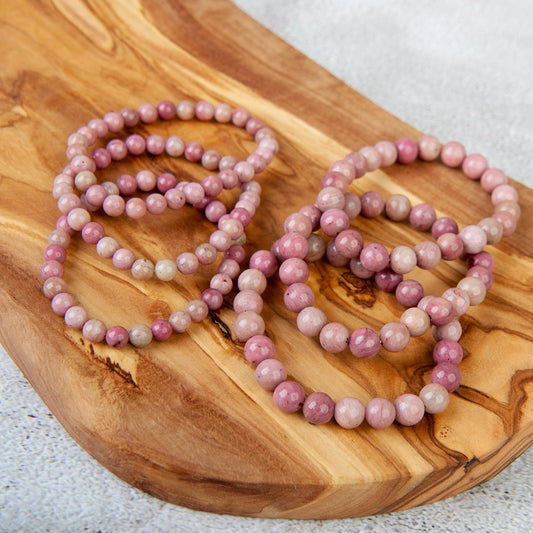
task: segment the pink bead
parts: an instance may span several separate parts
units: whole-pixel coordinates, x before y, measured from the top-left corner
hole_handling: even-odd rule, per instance
[[[130,269],[132,265],[135,260],[135,255],[131,250],[124,248],[119,248],[113,255],[112,260],[113,264],[117,269],[122,270],[126,270]]]
[[[336,322],[332,322],[325,325],[320,331],[319,340],[323,349],[331,353],[339,353],[347,348],[349,342],[350,334],[349,330],[343,324]]]
[[[349,342],[349,348],[352,354],[356,357],[364,359],[375,356],[379,351],[381,345],[379,337],[376,332],[368,328],[359,328],[350,335]]]
[[[256,365],[266,359],[274,358],[275,354],[275,345],[271,339],[263,335],[256,335],[249,338],[246,342],[244,348],[244,355],[246,360],[252,364]]]
[[[492,168],[485,170],[481,177],[481,186],[485,192],[491,193],[497,186],[508,183],[508,177],[499,169]]]
[[[146,124],[152,123],[156,121],[158,117],[157,109],[153,105],[149,103],[144,103],[139,106],[138,111],[139,117],[141,121]]]
[[[55,276],[51,276],[46,278],[43,284],[42,292],[48,299],[52,299],[56,295],[60,293],[65,292],[67,288],[66,283],[61,277]]]
[[[221,308],[224,302],[223,296],[221,292],[213,288],[208,288],[203,291],[201,297],[202,301],[206,304],[209,310],[217,310]]]
[[[417,264],[420,268],[429,270],[435,268],[439,263],[441,259],[441,254],[440,249],[437,244],[431,241],[423,241],[415,245],[414,250],[417,256]]]
[[[64,316],[67,310],[77,304],[76,303],[75,297],[68,293],[65,292],[54,295],[51,301],[51,306],[52,310],[55,314],[60,316]]]
[[[246,158],[246,162],[250,164],[254,171],[254,175],[248,179],[243,182],[248,181],[252,179],[255,175],[261,173],[266,167],[269,162],[258,153],[256,152],[251,154]],[[246,173],[246,177],[250,176]]]
[[[327,321],[326,315],[324,313],[321,309],[314,307],[307,307],[298,313],[297,322],[297,326],[300,332],[307,336],[313,337],[319,335],[322,328],[326,325]]]
[[[466,155],[466,151],[463,145],[457,142],[453,141],[444,145],[441,150],[441,159],[444,164],[449,167],[459,167],[462,163]]]
[[[158,193],[154,193],[147,196],[145,202],[147,211],[152,214],[156,215],[161,214],[165,211],[167,207],[167,203],[165,197]]]
[[[230,213],[229,215],[230,217],[240,221],[243,226],[243,227],[247,227],[250,223],[252,218],[249,212],[242,208],[234,207],[234,208]]]
[[[129,341],[129,335],[128,330],[121,326],[113,326],[107,330],[105,337],[106,344],[111,347],[120,349],[127,345]]]
[[[202,180],[201,185],[204,190],[204,194],[210,197],[216,197],[222,192],[223,188],[223,183],[219,176],[209,175]]]
[[[350,163],[346,161],[342,161],[337,161],[332,164],[329,169],[329,172],[333,172],[342,174],[346,179],[349,184],[355,179],[356,171],[355,167]]]
[[[399,221],[406,220],[409,216],[411,208],[411,203],[409,199],[404,195],[399,194],[395,194],[388,197],[385,206],[385,211],[388,218],[394,221]]]
[[[328,236],[334,237],[335,236],[342,231],[348,229],[350,222],[348,216],[342,209],[329,209],[324,211],[320,220],[320,226],[323,232]]]
[[[304,259],[308,251],[308,246],[307,239],[300,234],[292,232],[284,235],[279,242],[279,252],[282,258],[287,259],[294,257]]]
[[[470,255],[466,258],[468,268],[475,266],[481,266],[488,269],[492,271],[494,268],[494,258],[489,252],[483,251],[476,254]]]
[[[486,217],[478,222],[478,226],[484,231],[487,237],[487,244],[494,244],[499,242],[503,237],[503,225],[499,221],[494,218],[490,217]]]
[[[87,311],[83,308],[75,305],[68,308],[64,314],[64,321],[66,326],[80,331],[85,323],[89,318]]]
[[[312,231],[312,223],[310,219],[305,215],[301,213],[293,213],[286,218],[283,226],[285,234],[286,233],[294,232],[302,234],[304,237],[308,238]]]
[[[186,307],[186,311],[190,316],[192,321],[197,323],[201,322],[207,318],[209,310],[206,304],[201,300],[196,299],[189,301]]]
[[[391,352],[398,352],[406,348],[410,340],[410,336],[408,328],[400,322],[389,322],[382,327],[380,333],[380,341],[385,349]]]
[[[238,107],[233,111],[231,119],[232,123],[236,126],[240,127],[244,127],[251,116],[250,112],[244,108]]]
[[[431,205],[424,203],[413,206],[411,210],[409,217],[409,221],[412,227],[416,230],[423,231],[427,231],[431,229],[433,224],[436,219],[436,214],[434,209]]]
[[[433,295],[429,295],[422,298],[421,298],[417,305],[418,308],[424,311],[426,311],[427,306],[431,301],[431,300],[435,298],[435,296]]]
[[[176,112],[179,119],[184,120],[191,120],[195,115],[195,104],[188,100],[183,100],[178,103],[176,107]]]
[[[429,135],[423,135],[418,142],[419,152],[419,156],[421,160],[428,161],[433,161],[439,157],[442,145],[441,144],[436,137]]]
[[[250,135],[254,136],[258,131],[266,126],[263,120],[257,117],[250,117],[247,122],[245,126],[246,130]]]
[[[70,244],[71,240],[70,236],[75,234],[74,230],[68,226],[67,217],[63,216],[58,219],[57,224],[57,229],[51,232],[48,238],[48,244],[56,244],[66,249]]]
[[[199,267],[199,263],[198,259],[194,253],[188,252],[183,252],[177,257],[176,261],[177,267],[180,272],[184,274],[192,274],[196,272]]]
[[[246,256],[246,253],[243,247],[238,245],[234,244],[225,252],[225,257],[230,259],[234,259],[236,261],[240,264],[243,262]]]
[[[149,154],[154,155],[160,155],[165,151],[166,143],[165,139],[161,135],[154,134],[147,136],[146,143],[146,150]]]
[[[258,364],[255,372],[257,383],[266,390],[272,391],[281,383],[287,379],[287,373],[285,367],[281,362],[275,359],[265,359]]]
[[[189,329],[192,321],[190,316],[187,312],[183,311],[176,311],[170,315],[168,320],[172,327],[175,333],[183,333]]]
[[[82,330],[82,334],[89,342],[96,343],[102,342],[105,338],[106,328],[105,324],[101,321],[96,319],[89,319],[83,326]]]
[[[47,246],[43,253],[43,257],[45,261],[55,260],[59,263],[63,263],[67,256],[65,248],[62,247],[56,244],[52,244]]]
[[[328,423],[333,418],[335,406],[334,402],[327,394],[320,392],[313,392],[306,398],[302,409],[305,419],[312,424],[321,424]]]
[[[81,233],[82,239],[86,242],[90,244],[96,244],[100,239],[104,237],[105,234],[103,226],[101,224],[94,222],[90,222],[85,225],[82,229]]]
[[[280,265],[279,272],[280,281],[286,285],[290,285],[294,283],[305,283],[309,276],[309,269],[306,262],[304,260],[297,258],[291,258],[286,260]]]
[[[385,206],[385,202],[381,194],[375,191],[368,191],[363,194],[360,199],[361,203],[361,215],[362,215],[368,218],[373,218],[378,216],[382,214],[384,210]]]
[[[265,275],[261,271],[254,269],[246,269],[239,275],[238,282],[238,287],[240,291],[247,290],[252,290],[258,293],[258,294],[262,294],[266,288],[267,282]]]
[[[317,206],[307,205],[300,208],[299,213],[303,214],[308,217],[311,222],[312,227],[312,231],[318,230],[320,226],[320,219],[322,212]]]
[[[74,208],[68,213],[67,218],[68,225],[73,229],[77,231],[81,231],[84,226],[90,222],[91,218],[90,213],[86,210],[82,208]]]
[[[368,163],[366,159],[359,152],[353,152],[344,157],[344,161],[346,161],[353,165],[356,171],[356,179],[358,179],[365,175],[368,170]]]
[[[133,134],[128,136],[125,140],[125,144],[130,154],[135,155],[139,155],[143,154],[146,148],[146,142],[144,138],[138,134]]]
[[[413,249],[404,245],[400,245],[391,250],[390,257],[390,266],[393,271],[399,274],[405,274],[410,272],[417,266],[417,257]]]
[[[176,115],[176,107],[171,101],[167,100],[162,100],[164,101],[159,102],[157,106],[157,112],[160,119],[165,120],[169,120],[173,119]]]
[[[117,217],[123,214],[125,209],[125,201],[121,196],[113,194],[113,195],[107,195],[103,202],[102,207],[105,213],[109,216],[113,217]]]
[[[240,161],[235,164],[233,168],[234,171],[238,177],[240,183],[245,183],[250,182],[254,178],[256,171],[254,165],[247,161]]]
[[[217,200],[212,200],[214,201],[209,202],[206,207],[204,212],[207,219],[211,222],[217,222],[227,211],[225,205],[221,202]]]
[[[107,150],[103,148],[96,148],[92,154],[92,158],[94,161],[97,169],[104,169],[108,167],[112,161],[111,156]]]
[[[398,162],[404,164],[412,163],[418,156],[418,145],[412,140],[408,138],[399,138],[395,143],[396,148],[398,152]]]
[[[374,276],[375,272],[364,267],[361,262],[359,258],[352,258],[349,263],[350,272],[357,277],[361,279],[369,279]]]
[[[436,365],[431,374],[431,383],[437,383],[445,387],[448,392],[452,392],[459,388],[461,380],[461,374],[457,366],[450,363],[443,362]]]
[[[73,209],[81,206],[81,202],[79,197],[73,193],[67,193],[62,195],[58,199],[57,204],[58,208],[61,213],[67,214]]]
[[[265,323],[260,315],[252,311],[245,311],[245,312],[238,314],[234,322],[234,333],[238,341],[244,342],[254,335],[263,334],[265,330]]]
[[[473,154],[466,156],[462,163],[462,170],[466,177],[473,180],[479,180],[484,172],[488,169],[488,164],[486,158],[480,154]]]
[[[218,271],[219,273],[226,274],[232,278],[232,279],[236,278],[240,271],[240,266],[238,262],[233,259],[226,258],[219,264]]]
[[[359,257],[361,251],[363,247],[363,239],[360,233],[354,230],[347,229],[339,232],[335,239],[335,247],[340,254],[347,258]]]
[[[217,273],[211,278],[210,283],[210,288],[215,289],[224,295],[228,294],[232,290],[233,286],[233,281],[231,277],[226,274]]]
[[[378,243],[370,243],[364,247],[361,251],[359,258],[362,266],[366,269],[373,272],[377,272],[384,269],[389,263],[389,255],[385,247]]]
[[[491,194],[491,201],[493,205],[497,205],[505,201],[518,202],[518,193],[515,187],[508,184],[502,184],[494,188]]]
[[[111,258],[116,251],[118,250],[119,246],[116,240],[110,237],[104,237],[97,242],[96,249],[97,253],[100,257],[107,258]]]
[[[513,215],[517,220],[520,218],[522,210],[520,206],[517,202],[509,201],[503,201],[495,206],[494,212],[504,211],[509,213]]]
[[[450,261],[460,258],[463,254],[464,249],[464,245],[462,239],[457,235],[453,233],[444,233],[438,237],[437,244],[441,252],[442,259]]]
[[[467,312],[470,305],[470,298],[467,292],[458,288],[449,288],[443,293],[442,297],[447,300],[451,302],[453,307],[454,312],[454,316],[462,316]]]
[[[433,360],[437,363],[450,363],[457,366],[463,359],[463,350],[461,346],[458,342],[447,339],[445,340],[441,340],[436,343],[433,349]]]
[[[381,167],[387,167],[397,162],[398,152],[395,145],[389,141],[379,141],[374,147],[381,157]]]
[[[129,107],[124,107],[120,113],[124,121],[124,125],[129,128],[133,127],[137,125],[139,120],[139,115],[137,111],[133,108]]]
[[[146,213],[147,209],[146,204],[141,198],[130,198],[125,205],[125,211],[127,216],[133,219],[139,219],[143,217]]]
[[[272,276],[275,272],[277,268],[277,259],[271,251],[265,250],[258,250],[251,255],[249,262],[249,267],[260,271],[267,277]]]
[[[434,297],[427,305],[425,310],[430,318],[432,325],[441,326],[451,322],[454,318],[454,311],[452,303],[448,300],[441,297]]]
[[[107,192],[103,186],[96,184],[89,187],[86,192],[86,199],[89,204],[96,207],[101,207],[104,201],[107,196]]]
[[[234,298],[233,303],[233,307],[235,312],[239,314],[248,311],[252,311],[255,313],[260,314],[263,309],[263,300],[261,296],[255,291],[248,289],[239,291]]]
[[[226,215],[222,215],[224,216],[220,217],[217,224],[219,229],[228,233],[233,240],[237,239],[243,235],[244,228],[241,222]]]
[[[361,212],[361,201],[359,197],[353,193],[345,193],[344,197],[345,201],[343,209],[351,220],[357,217]]]
[[[301,409],[305,400],[305,393],[301,385],[293,381],[284,381],[279,384],[276,387],[273,394],[273,399],[276,406],[284,413],[295,413]]]
[[[383,429],[392,425],[395,419],[396,413],[394,405],[389,401],[383,398],[372,398],[367,405],[365,411],[365,417],[368,424],[375,429]]]
[[[341,209],[344,207],[345,199],[344,193],[342,191],[335,187],[328,186],[320,190],[317,196],[316,205],[322,212],[326,211],[328,209]]]
[[[512,235],[516,230],[517,225],[517,221],[516,217],[509,212],[505,211],[498,211],[493,214],[493,218],[501,224],[503,228],[503,236],[506,237]]]
[[[78,154],[71,159],[70,167],[76,174],[83,171],[87,171],[94,172],[97,166],[97,161],[83,154]],[[102,149],[104,155],[106,151]]]
[[[195,115],[199,120],[204,121],[208,121],[213,119],[215,110],[213,105],[209,102],[205,101],[198,101],[195,107]]]
[[[394,271],[389,267],[384,267],[386,268],[376,273],[374,277],[375,282],[378,288],[386,292],[394,292],[399,284],[403,279],[403,275],[398,273]]]
[[[118,161],[124,159],[128,155],[128,151],[127,147],[123,141],[118,139],[114,139],[109,142],[106,146],[106,148],[109,153],[111,157],[114,161]]]
[[[232,107],[225,103],[219,103],[214,109],[214,118],[217,122],[222,123],[226,123],[231,121],[232,111]]]
[[[396,421],[402,425],[407,426],[414,426],[423,418],[425,411],[425,407],[423,402],[417,395],[407,393],[400,396],[395,400],[394,405],[396,413]]]
[[[372,146],[365,146],[358,151],[367,160],[368,166],[368,171],[372,171],[377,169],[381,166],[382,162],[380,153]]]
[[[336,267],[342,267],[348,264],[350,260],[343,255],[338,252],[335,245],[335,239],[328,242],[326,249],[326,258],[328,262],[332,265]]]
[[[487,243],[487,236],[483,229],[476,225],[467,225],[459,232],[459,236],[463,242],[464,246],[464,252],[470,254],[478,253],[482,251],[484,247]]]
[[[419,394],[419,396],[423,402],[425,407],[425,411],[430,414],[437,414],[443,412],[447,407],[449,403],[449,394],[447,389],[443,386],[437,383],[431,383],[422,388]]]
[[[432,335],[435,341],[446,340],[450,340],[458,342],[462,336],[462,332],[463,333],[461,324],[456,318],[447,324],[440,326],[432,326]]]
[[[216,230],[209,236],[209,244],[218,251],[225,251],[229,249],[232,244],[231,237],[227,233],[220,230]]]
[[[105,114],[103,119],[107,126],[110,132],[116,133],[120,131],[124,128],[124,120],[121,114],[116,112],[109,112]]]
[[[403,312],[399,321],[406,326],[409,331],[410,336],[417,337],[425,334],[428,330],[430,326],[430,322],[428,314],[424,311],[416,307],[410,307]]]
[[[365,415],[365,408],[361,401],[352,397],[344,397],[336,403],[334,413],[335,420],[338,425],[346,429],[353,429],[359,426],[364,421]]]
[[[165,145],[165,150],[168,155],[172,157],[179,157],[184,154],[185,147],[185,143],[180,137],[176,136],[171,136],[167,138]]]
[[[299,312],[305,308],[314,305],[314,294],[311,288],[304,283],[292,283],[286,290],[284,294],[284,302],[288,310],[295,312]]]
[[[431,228],[432,236],[436,239],[443,234],[448,233],[458,234],[458,227],[456,222],[452,219],[448,217],[442,217],[435,220]]]
[[[487,291],[491,288],[494,282],[494,276],[490,270],[482,266],[479,265],[469,268],[466,275],[470,277],[474,277],[478,278],[482,280],[486,287]]]
[[[157,178],[155,174],[151,171],[147,170],[141,170],[136,174],[135,179],[137,183],[139,190],[147,192],[153,190],[155,187],[157,182]]]

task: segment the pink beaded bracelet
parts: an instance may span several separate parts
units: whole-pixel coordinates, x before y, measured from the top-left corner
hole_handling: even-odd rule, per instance
[[[302,409],[305,419],[316,424],[329,422],[333,417],[341,427],[355,428],[366,418],[368,425],[377,428],[389,427],[395,419],[402,425],[415,425],[427,413],[442,413],[449,401],[448,393],[458,389],[461,377],[457,366],[464,355],[458,341],[462,333],[459,322],[453,317],[464,315],[469,306],[481,303],[492,280],[492,257],[482,249],[488,243],[493,243],[514,231],[520,213],[515,189],[506,184],[507,179],[501,171],[487,168],[486,160],[479,155],[465,156],[464,149],[457,143],[449,143],[442,148],[434,137],[424,136],[417,144],[406,138],[394,144],[384,141],[351,154],[333,165],[322,181],[322,189],[314,206],[306,206],[286,219],[284,224],[285,236],[275,243],[271,251],[257,251],[250,260],[250,269],[240,274],[262,278],[256,287],[241,288],[236,297],[234,331],[238,340],[245,341],[244,356],[256,367],[256,379],[263,388],[274,391],[274,401],[283,412],[292,413]],[[348,346],[355,357],[364,358],[376,355],[381,346],[390,351],[405,349],[410,336],[422,336],[433,323],[436,343],[432,354],[436,365],[431,375],[431,382],[416,395],[409,393],[401,395],[393,403],[384,398],[373,398],[366,407],[356,398],[344,398],[335,403],[326,393],[314,392],[306,397],[302,386],[294,381],[286,381],[287,373],[283,364],[275,358],[275,345],[264,333],[265,325],[261,316],[262,304],[261,293],[266,285],[266,277],[273,274],[276,259],[282,260],[279,273],[282,282],[289,285],[283,298],[289,309],[298,312],[298,328],[306,335],[319,336],[322,347],[329,352],[340,352]],[[466,226],[457,236],[458,226],[450,219],[436,219],[431,207],[424,203],[412,210],[406,197],[396,195],[387,201],[389,218],[401,221],[410,216],[411,225],[418,229],[431,230],[438,244],[427,241],[421,249],[407,252],[394,250],[389,254],[383,246],[373,242],[363,249],[362,236],[349,228],[349,221],[361,211],[365,216],[375,217],[385,209],[385,203],[376,192],[364,193],[359,206],[355,195],[346,192],[350,182],[367,172],[395,162],[408,163],[419,157],[424,160],[434,160],[439,157],[448,166],[461,166],[470,179],[481,179],[482,187],[491,194],[496,210],[491,218],[482,220],[478,226]],[[331,264],[343,265],[350,261],[351,271],[364,278],[374,276],[378,285],[389,289],[400,287],[399,277],[416,266],[433,269],[438,262],[420,252],[429,245],[433,256],[456,259],[465,253],[471,268],[456,288],[447,289],[441,298],[430,296],[423,298],[418,286],[408,287],[405,296],[411,298],[407,305],[417,305],[404,311],[400,322],[385,324],[379,335],[367,328],[360,328],[352,333],[341,323],[328,323],[325,314],[314,306],[314,294],[306,284],[309,270],[304,260],[318,260],[325,252]],[[320,226],[322,231],[335,239],[330,241],[336,248],[328,253],[321,237],[313,232]],[[385,281],[379,277],[386,267]],[[360,258],[366,248],[368,254]],[[394,274],[395,283],[389,283]]]

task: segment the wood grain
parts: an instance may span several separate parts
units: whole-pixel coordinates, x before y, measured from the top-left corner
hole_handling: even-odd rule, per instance
[[[331,424],[315,428],[298,415],[285,415],[275,410],[270,393],[260,389],[228,327],[233,317],[230,297],[222,310],[178,338],[140,350],[128,347],[121,351],[87,343],[52,314],[40,288],[39,270],[45,242],[58,214],[51,193],[52,178],[65,166],[65,138],[75,129],[110,110],[163,99],[204,98],[247,107],[277,131],[282,150],[261,178],[264,200],[248,233],[248,250],[268,246],[282,230],[282,220],[298,206],[314,201],[319,179],[331,162],[366,144],[418,133],[368,101],[223,1],[26,1],[1,3],[3,73],[0,79],[0,139],[2,168],[0,180],[0,251],[4,273],[0,286],[0,338],[7,351],[70,435],[114,474],[157,497],[197,509],[251,516],[318,518],[358,516],[407,508],[454,495],[494,476],[531,444],[533,431],[532,270],[532,191],[518,184],[523,214],[517,234],[494,248],[496,282],[486,302],[464,317],[464,346],[469,356],[461,365],[463,383],[444,414],[427,418],[414,428],[343,430]],[[365,400],[377,394],[393,398],[406,390],[419,391],[431,372],[430,339],[421,339],[400,355],[385,354],[370,361],[354,361],[347,355],[324,354],[313,341],[296,333],[293,315],[283,308],[281,284],[272,282],[265,296],[267,329],[291,375],[311,390],[326,390],[336,399],[351,393]],[[97,257],[93,248],[75,240],[66,263],[66,281],[89,312],[109,323],[133,324],[165,317],[205,287],[210,272],[173,283],[136,283]],[[353,187],[359,193],[372,188],[388,193],[402,191],[414,201],[430,200],[442,212],[464,224],[490,213],[490,201],[477,185],[438,165],[420,163],[376,172]],[[401,309],[391,298],[340,269],[320,265],[312,270],[312,283],[329,318],[375,327],[400,315]],[[107,232],[136,251],[154,258],[171,257],[205,239],[211,230],[201,217],[184,211],[136,221],[104,220]],[[227,153],[246,154],[251,144],[245,134],[223,126],[169,123],[146,129],[199,138]],[[421,240],[404,225],[362,220],[357,223],[364,236],[389,246]],[[456,283],[464,273],[463,265],[452,263],[420,276],[429,292]],[[121,164],[119,169],[167,169],[200,178],[202,172],[191,164],[146,158]],[[115,166],[101,176],[117,176]]]

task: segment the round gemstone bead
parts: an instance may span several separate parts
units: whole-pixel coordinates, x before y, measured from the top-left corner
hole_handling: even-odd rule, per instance
[[[412,426],[417,424],[423,418],[425,410],[424,404],[420,397],[410,393],[399,396],[394,402],[397,422],[405,426]]]
[[[312,392],[305,400],[303,407],[303,413],[306,420],[313,424],[323,424],[328,422],[333,418],[335,406],[334,402],[326,393],[320,392]]]
[[[365,408],[361,401],[352,397],[344,397],[335,404],[334,417],[338,425],[346,429],[353,429],[359,426],[365,420]]]
[[[374,398],[369,401],[365,409],[365,417],[368,424],[375,429],[383,429],[390,426],[394,422],[396,415],[395,407],[390,401],[384,398]]]
[[[256,368],[256,379],[259,385],[266,390],[272,391],[281,383],[287,379],[287,373],[285,367],[280,361],[271,358],[261,361]]]
[[[300,410],[304,404],[305,398],[305,394],[301,385],[293,381],[284,381],[279,383],[274,390],[273,399],[276,406],[284,413],[294,413]]]

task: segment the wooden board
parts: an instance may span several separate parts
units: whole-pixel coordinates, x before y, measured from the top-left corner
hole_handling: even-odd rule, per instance
[[[227,332],[232,317],[230,297],[222,311],[181,337],[137,351],[131,347],[118,351],[85,342],[52,313],[42,293],[39,275],[42,251],[57,216],[50,183],[65,164],[64,149],[67,136],[92,118],[120,108],[163,99],[204,98],[247,107],[277,131],[282,150],[262,177],[263,203],[248,233],[248,250],[268,246],[281,231],[284,217],[315,197],[320,177],[333,161],[365,145],[418,133],[365,99],[223,1],[66,1],[35,2],[25,0],[1,4],[3,74],[1,79],[0,138],[2,168],[0,186],[0,251],[4,268],[0,289],[0,340],[29,381],[73,438],[113,473],[159,498],[198,509],[251,516],[318,518],[358,516],[408,508],[459,493],[497,474],[531,444],[533,435],[532,264],[532,191],[518,184],[523,214],[517,234],[494,248],[496,282],[486,302],[464,317],[464,346],[469,355],[461,366],[463,382],[445,413],[426,419],[414,428],[344,430],[332,424],[318,427],[307,424],[300,415],[283,415],[273,406],[271,394],[258,388],[241,346]],[[294,316],[283,309],[281,284],[273,283],[265,293],[267,330],[278,344],[279,356],[293,376],[310,389],[326,390],[335,398],[348,394],[396,396],[406,390],[419,390],[430,372],[429,338],[413,344],[405,353],[356,362],[346,355],[324,355],[314,342],[295,332]],[[76,239],[67,258],[67,282],[91,313],[110,323],[132,324],[162,318],[185,299],[197,296],[208,278],[208,272],[178,283],[133,283],[96,256],[94,249]],[[463,224],[490,213],[489,200],[477,185],[440,166],[421,163],[374,173],[355,185],[353,191],[403,192],[415,200],[427,200]],[[332,318],[375,326],[400,316],[401,309],[392,299],[340,270],[322,266],[312,272],[313,286],[320,291],[320,303]],[[133,222],[105,220],[106,229],[130,247],[156,257],[173,256],[209,235],[209,225],[185,211]],[[167,124],[158,131],[205,139],[229,153],[244,153],[250,148],[248,139],[223,127]],[[362,233],[389,246],[422,239],[402,225],[359,221]],[[459,264],[449,264],[423,278],[429,292],[457,283],[465,269]],[[187,164],[142,160],[137,164],[160,170],[166,168],[200,176],[200,171]]]

